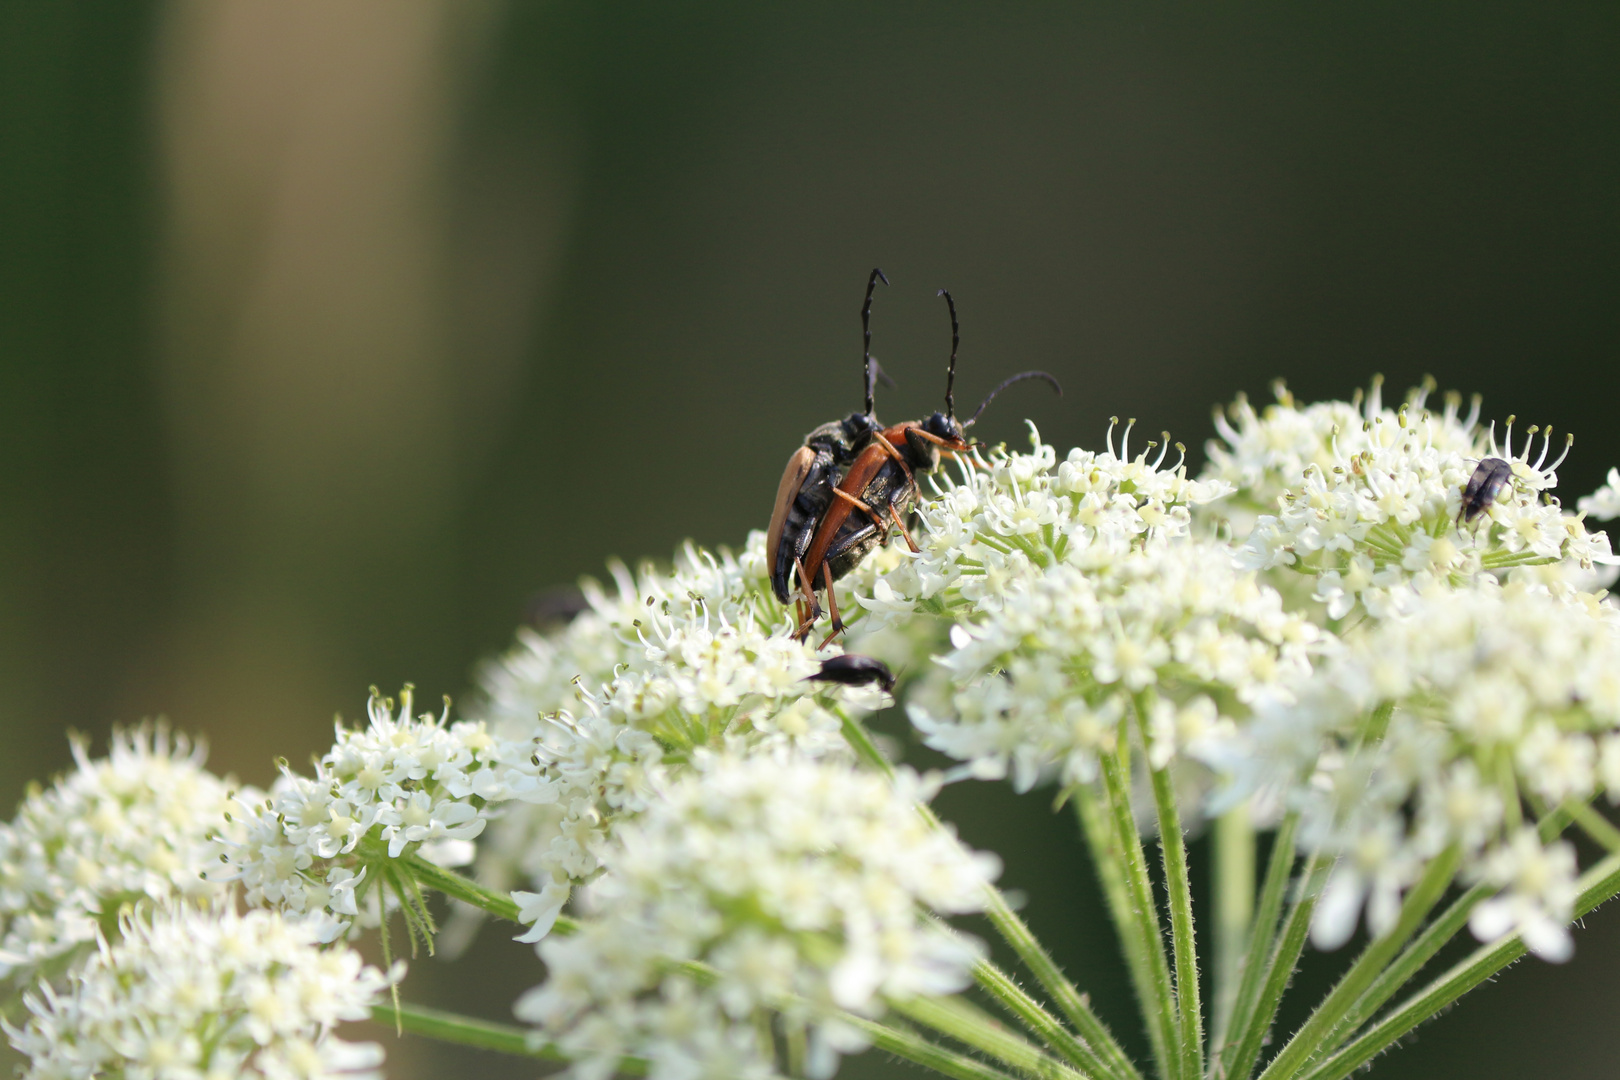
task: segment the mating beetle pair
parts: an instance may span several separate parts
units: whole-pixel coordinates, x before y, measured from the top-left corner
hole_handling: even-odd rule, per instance
[[[1025,371],[1009,377],[996,387],[965,423],[956,419],[954,411],[954,375],[960,338],[954,300],[946,289],[938,292],[946,300],[951,319],[952,343],[947,372],[946,409],[923,418],[884,428],[874,416],[874,385],[880,373],[871,357],[870,310],[876,283],[889,283],[880,269],[872,270],[862,308],[865,410],[814,429],[790,459],[780,482],[767,537],[767,559],[774,594],[784,605],[797,591],[798,638],[806,639],[821,613],[817,590],[825,590],[832,626],[823,646],[844,629],[837,605],[833,582],[855,568],[872,549],[887,542],[893,528],[916,550],[903,519],[911,511],[918,494],[916,475],[937,469],[942,456],[963,454],[972,448],[964,433],[1002,389],[1031,377],[1045,380],[1061,395],[1057,379],[1043,371]],[[847,656],[827,661],[819,678],[843,683],[892,681],[883,665],[866,657]]]

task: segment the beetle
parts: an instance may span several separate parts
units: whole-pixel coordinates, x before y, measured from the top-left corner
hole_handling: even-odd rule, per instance
[[[896,680],[888,666],[876,658],[860,654],[846,653],[825,660],[816,674],[806,677],[805,681],[831,682],[851,686],[877,684],[886,692],[892,694]]]
[[[1505,460],[1493,457],[1487,457],[1481,460],[1467,482],[1462,495],[1457,523],[1472,522],[1481,514],[1485,512],[1511,482],[1513,477],[1512,466]]]
[[[871,270],[861,313],[864,340],[863,361],[865,409],[840,421],[832,421],[813,430],[790,459],[780,481],[767,536],[766,562],[770,571],[773,591],[779,602],[786,604],[792,595],[790,583],[796,562],[806,553],[816,526],[834,497],[832,492],[847,467],[881,428],[874,414],[875,381],[889,381],[871,356],[870,312],[876,283],[889,283],[880,268]]]
[[[947,289],[937,293],[946,299],[952,326],[952,345],[947,372],[946,409],[918,421],[909,421],[879,430],[861,448],[842,475],[831,488],[828,501],[803,552],[794,559],[795,575],[804,603],[796,636],[803,641],[820,615],[816,579],[826,592],[833,626],[822,647],[845,628],[835,602],[834,582],[858,565],[872,549],[887,540],[891,526],[898,530],[914,553],[918,550],[902,520],[917,499],[916,475],[937,469],[942,456],[965,453],[972,448],[965,435],[992,400],[1004,389],[1025,379],[1042,378],[1061,396],[1061,386],[1053,376],[1043,371],[1025,371],[1007,378],[988,395],[967,422],[957,421],[954,411],[954,376],[960,338],[954,299]],[[797,550],[799,538],[795,536],[790,547]],[[786,548],[778,548],[779,562]]]

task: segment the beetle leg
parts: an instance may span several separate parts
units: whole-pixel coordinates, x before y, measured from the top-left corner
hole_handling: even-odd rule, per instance
[[[906,542],[910,550],[914,554],[920,550],[896,512],[892,503],[887,506],[890,518]]]
[[[856,497],[835,487],[832,490],[834,495],[850,503],[856,508],[866,513],[871,519],[876,527],[883,529],[887,527],[878,514],[870,505]]]
[[[885,438],[879,436],[876,441],[900,467],[907,479],[908,483],[914,483],[912,470],[899,450]]]
[[[957,451],[967,449],[966,444],[947,440],[923,430],[919,427],[910,428],[919,437],[925,440],[936,444],[948,450]]]
[[[801,559],[796,556],[795,560],[800,586],[806,606],[806,611],[800,614],[800,625],[794,636],[802,641],[807,637],[812,626],[820,614],[820,607]]]
[[[835,590],[829,564],[824,560],[822,567],[822,579],[826,589],[830,612],[832,629],[817,649],[824,649],[830,641],[845,629],[837,608]]]

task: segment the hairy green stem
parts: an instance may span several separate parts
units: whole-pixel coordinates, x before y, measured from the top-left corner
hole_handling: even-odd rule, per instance
[[[1342,1080],[1421,1023],[1438,1014],[1468,992],[1527,953],[1522,937],[1516,932],[1495,943],[1486,944],[1425,987],[1336,1054],[1302,1076],[1299,1080]],[[1611,855],[1594,866],[1580,880],[1581,891],[1574,909],[1577,918],[1620,892],[1620,855]]]
[[[1107,1063],[1106,1072],[1130,1080],[1141,1080],[1140,1073],[1126,1056],[1116,1039],[1090,1006],[1089,998],[1080,992],[1064,975],[1024,922],[1011,908],[998,890],[990,889],[986,914],[997,930],[1056,1003],[1091,1049]],[[997,997],[1016,1014],[1020,1003],[1003,993]],[[997,970],[996,986],[1012,986],[1011,980]],[[981,976],[980,984],[993,993],[994,989]]]
[[[1124,890],[1124,905],[1115,905],[1116,926],[1122,938],[1129,934],[1136,939],[1136,959],[1129,965],[1160,1075],[1167,1080],[1194,1080],[1182,1077],[1181,1056],[1176,1050],[1179,1017],[1177,1003],[1163,946],[1165,938],[1140,837],[1131,811],[1127,736],[1122,723],[1118,738],[1118,751],[1101,755],[1107,808],[1117,846],[1097,857],[1117,857]]]
[[[866,1035],[874,1047],[907,1061],[958,1080],[1014,1080],[1014,1076],[979,1060],[937,1045],[912,1032],[887,1026],[850,1013],[842,1018],[845,1023]]]
[[[1171,924],[1181,1077],[1194,1080],[1203,1074],[1203,1021],[1190,883],[1185,844],[1176,799],[1168,769],[1149,769],[1158,817],[1161,850]]]
[[[1298,884],[1298,892],[1268,958],[1256,992],[1254,1005],[1245,1022],[1237,1031],[1225,1076],[1231,1080],[1246,1080],[1252,1074],[1266,1036],[1274,1022],[1283,993],[1292,977],[1302,951],[1318,894],[1331,863],[1314,852],[1307,861]]]
[[[1334,1050],[1369,1018],[1437,954],[1439,950],[1462,930],[1475,906],[1496,891],[1493,887],[1481,883],[1467,890],[1455,900],[1413,940],[1393,963],[1383,971],[1349,1009],[1340,1024],[1324,1042],[1317,1055],[1321,1057]],[[1563,805],[1544,815],[1538,823],[1538,833],[1543,843],[1550,842],[1559,835],[1572,819],[1572,805]]]
[[[1576,825],[1592,839],[1611,853],[1620,851],[1620,831],[1588,803],[1571,803],[1566,806]]]
[[[1111,1077],[1117,1080],[1142,1080],[1127,1060],[1122,1070],[1112,1061],[1105,1061],[1092,1047],[1069,1031],[1063,1024],[1013,982],[1011,978],[990,963],[981,962],[975,966],[974,973],[978,984],[1047,1046],[1083,1073],[1100,1077]]]
[[[980,985],[1049,1046],[1078,1066],[1128,1080],[1141,1080],[1140,1074],[1127,1058],[1115,1038],[1091,1008],[1088,1000],[1064,975],[998,889],[988,884],[986,914],[995,928],[1075,1027],[1086,1046],[1076,1043],[1073,1036],[1017,987],[1011,978],[984,960],[974,970]],[[860,720],[841,712],[843,733],[861,758],[890,777],[895,770]],[[926,804],[920,804],[918,810],[933,827],[942,827],[938,818]],[[1089,1050],[1090,1060],[1083,1060]]]
[[[491,889],[463,875],[431,863],[415,852],[400,860],[420,884],[436,889],[453,898],[461,900],[497,917],[513,922],[519,922],[520,909],[509,893]]]
[[[1124,855],[1105,800],[1090,785],[1080,785],[1074,792],[1073,801],[1109,911],[1124,958],[1134,983],[1145,985],[1151,980],[1150,961],[1141,936],[1132,931],[1131,902],[1123,871]]]
[[[1368,944],[1356,961],[1262,1073],[1261,1080],[1285,1080],[1296,1075],[1310,1056],[1316,1053],[1356,1000],[1363,994],[1419,927],[1449,886],[1461,861],[1461,849],[1455,843],[1433,859],[1422,877],[1405,898],[1395,926]]]
[[[1318,1050],[1318,1056],[1334,1050],[1371,1016],[1465,926],[1473,908],[1496,890],[1486,885],[1477,885],[1462,894],[1419,934],[1352,1004]]]
[[[1098,1075],[1080,1072],[1051,1058],[1039,1048],[1004,1027],[978,1009],[959,998],[919,997],[891,1003],[891,1008],[902,1016],[982,1052],[1010,1067],[1041,1080],[1075,1080]]]
[[[838,710],[844,736],[860,758],[890,778],[894,777],[894,766],[875,743],[866,727],[857,719],[842,710]]]
[[[1217,1048],[1211,1055],[1215,1060],[1212,1076],[1230,1067],[1234,1044],[1228,1040],[1235,1033],[1241,1033],[1257,1009],[1267,962],[1276,944],[1279,921],[1290,875],[1296,856],[1294,845],[1299,819],[1298,812],[1285,816],[1275,833],[1257,908],[1253,917],[1239,983],[1232,1004],[1232,1012],[1226,1028],[1218,1033],[1212,1045]]]
[[[1229,1028],[1244,969],[1245,948],[1255,920],[1256,882],[1255,878],[1256,842],[1248,805],[1244,801],[1216,819],[1214,829],[1214,971],[1215,993],[1210,1043],[1212,1055],[1220,1047]]]

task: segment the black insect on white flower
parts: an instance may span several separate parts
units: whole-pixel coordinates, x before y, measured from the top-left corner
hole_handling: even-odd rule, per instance
[[[1471,523],[1494,503],[1504,489],[1509,486],[1513,478],[1513,470],[1509,462],[1497,457],[1486,457],[1479,462],[1464,488],[1457,520],[1458,524]]]
[[[807,677],[806,681],[830,682],[851,686],[877,684],[887,693],[892,693],[896,680],[888,666],[878,659],[861,654],[845,653],[823,661],[819,672]]]

